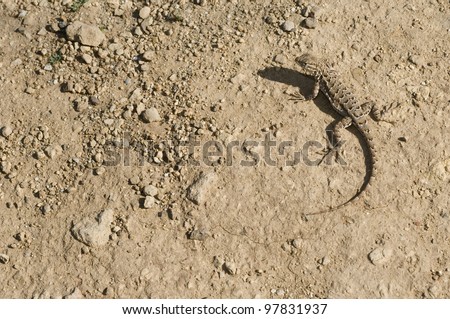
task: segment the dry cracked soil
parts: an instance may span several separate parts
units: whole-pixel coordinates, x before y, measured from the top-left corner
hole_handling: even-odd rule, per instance
[[[0,0],[0,298],[450,298],[450,123],[450,3],[446,0],[338,0],[334,1],[212,0]],[[339,118],[324,95],[310,102],[296,99],[312,90],[312,81],[299,73],[294,59],[304,53],[312,54],[338,72],[341,80],[361,101],[374,100],[389,121],[369,123],[378,156],[378,173],[370,188],[359,199],[337,211],[308,216],[351,199],[367,178],[367,147],[354,127],[343,132],[342,161],[328,160],[317,164],[327,146],[327,132]]]

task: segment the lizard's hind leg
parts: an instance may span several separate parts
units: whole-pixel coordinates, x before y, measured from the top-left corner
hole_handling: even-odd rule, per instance
[[[352,125],[353,121],[351,117],[347,116],[338,121],[334,127],[330,138],[328,141],[329,144],[328,149],[319,164],[326,160],[326,164],[331,164],[329,160],[330,155],[334,154],[336,157],[336,161],[342,164],[346,164],[341,154],[341,148],[344,143],[342,139],[342,131]]]

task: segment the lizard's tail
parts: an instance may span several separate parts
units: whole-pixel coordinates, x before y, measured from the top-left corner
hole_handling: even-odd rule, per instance
[[[377,155],[374,147],[373,146],[373,142],[371,138],[367,138],[367,136],[372,136],[369,134],[363,134],[365,138],[368,147],[369,153],[368,159],[366,158],[367,165],[366,166],[366,173],[364,182],[359,190],[349,199],[345,202],[333,207],[328,208],[318,212],[304,214],[305,217],[324,214],[334,212],[347,206],[351,203],[353,203],[362,197],[361,195],[368,190],[371,186],[371,182],[376,178],[377,172]]]

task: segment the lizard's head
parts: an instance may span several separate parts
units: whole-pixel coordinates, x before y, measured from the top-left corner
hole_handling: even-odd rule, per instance
[[[313,56],[309,54],[303,54],[295,59],[296,63],[300,66],[302,73],[312,76],[316,76],[320,75],[321,71],[320,64],[318,60]]]

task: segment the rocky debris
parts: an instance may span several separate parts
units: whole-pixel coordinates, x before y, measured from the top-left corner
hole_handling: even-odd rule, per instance
[[[8,137],[12,134],[13,130],[10,126],[4,126],[1,130],[1,135],[6,138]]]
[[[5,173],[3,174],[8,174],[10,173],[12,168],[12,164],[11,163],[6,161],[2,161],[1,163],[0,161],[0,172]]]
[[[4,254],[0,254],[0,263],[5,264],[7,264],[8,263],[10,259],[8,255]]]
[[[100,45],[106,38],[104,34],[97,26],[90,25],[79,21],[75,21],[66,28],[66,35],[69,40],[78,42],[84,45],[89,46],[96,47]]]
[[[147,123],[156,122],[161,120],[161,118],[156,108],[152,107],[148,109],[147,109],[141,114],[142,118],[143,121]]]
[[[45,155],[47,155],[50,159],[54,159],[58,156],[60,156],[63,152],[63,150],[61,146],[59,145],[52,145],[54,146],[49,146],[44,149]]]
[[[95,175],[99,175],[98,176],[102,175],[106,172],[106,168],[103,166],[101,166],[95,169]]]
[[[146,196],[156,196],[158,193],[158,188],[152,185],[148,185],[143,188],[142,193]]]
[[[393,252],[392,249],[384,247],[378,247],[371,251],[368,255],[368,257],[371,263],[375,265],[380,265],[386,263],[391,257]]]
[[[142,19],[147,19],[145,18],[149,17],[151,10],[151,8],[147,6],[146,6],[142,8],[141,8],[139,12],[139,17]]]
[[[72,229],[72,233],[75,238],[79,241],[91,247],[97,247],[104,246],[108,242],[111,231],[111,225],[114,219],[114,211],[111,209],[106,209],[95,216],[90,216],[86,218],[75,224]]]
[[[292,241],[292,246],[297,249],[301,248],[302,242],[300,239],[295,239],[293,240]]]
[[[152,196],[146,196],[143,203],[143,207],[146,209],[148,209],[152,208],[155,204],[155,198]]]
[[[200,229],[194,229],[187,234],[188,238],[188,239],[193,240],[203,241],[207,238],[209,234],[207,230],[202,228]]]
[[[82,54],[81,57],[82,61],[87,64],[91,64],[93,60],[92,56],[89,56],[91,55],[84,53],[86,54]]]
[[[155,52],[152,50],[148,50],[144,52],[142,56],[143,60],[150,62],[151,61],[155,58]]]
[[[236,275],[238,270],[236,264],[233,262],[229,261],[225,261],[225,263],[223,265],[223,269],[227,274],[232,275]]]
[[[71,293],[63,297],[63,299],[83,299],[84,297],[81,291],[78,287],[75,287],[71,292]]]
[[[188,188],[187,193],[187,198],[194,203],[198,205],[202,204],[206,201],[206,197],[209,189],[210,189],[211,185],[216,178],[216,174],[213,172],[208,173],[202,173],[198,179]]]
[[[312,17],[308,17],[302,21],[302,25],[306,28],[311,29],[313,29],[317,27],[317,21],[316,19]]]
[[[284,54],[279,54],[274,57],[274,62],[281,64],[282,64],[282,65],[287,63],[288,61],[288,59],[286,55]]]
[[[287,20],[286,21],[285,20],[281,26],[282,30],[288,32],[290,32],[294,30],[295,28],[295,23],[293,21]]]

